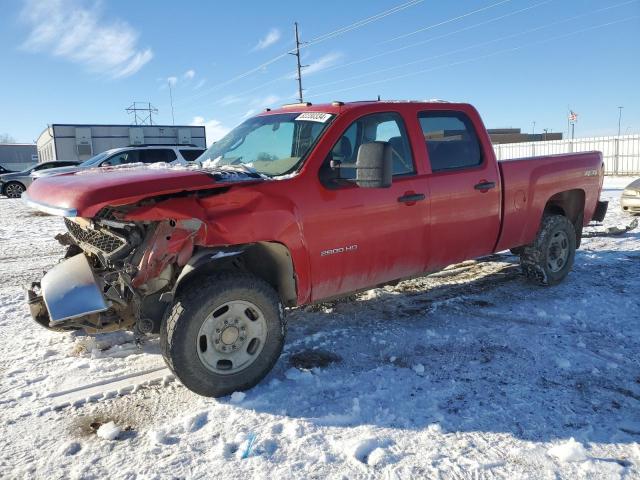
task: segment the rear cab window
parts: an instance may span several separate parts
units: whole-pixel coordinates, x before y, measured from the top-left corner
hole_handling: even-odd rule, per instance
[[[472,168],[483,164],[482,151],[477,134],[469,117],[464,112],[450,111],[427,111],[418,113],[418,119],[425,141],[432,171],[436,172]]]

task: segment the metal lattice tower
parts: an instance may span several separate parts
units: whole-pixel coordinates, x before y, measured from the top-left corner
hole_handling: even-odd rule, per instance
[[[133,124],[138,125],[153,125],[153,121],[152,114],[158,114],[158,109],[152,106],[151,102],[134,102],[125,110],[129,115],[133,115]]]

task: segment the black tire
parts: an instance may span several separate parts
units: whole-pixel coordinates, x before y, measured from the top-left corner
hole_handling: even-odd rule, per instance
[[[271,286],[260,278],[244,273],[225,272],[214,275],[198,277],[182,288],[181,292],[163,320],[160,333],[162,354],[168,366],[180,381],[189,389],[200,395],[211,397],[220,397],[251,388],[260,382],[271,370],[280,356],[284,343],[286,328],[283,309],[277,294]],[[260,310],[261,320],[266,326],[266,334],[261,350],[247,367],[234,373],[218,374],[204,364],[200,352],[202,336],[201,331],[208,319],[226,304],[235,301],[250,302]],[[206,337],[204,348],[213,348],[212,338]]]
[[[4,185],[2,193],[9,198],[20,198],[22,194],[26,190],[23,184],[19,182],[15,181],[11,181]]]
[[[520,263],[525,276],[528,281],[541,285],[555,285],[561,282],[568,274],[574,264],[576,245],[576,234],[573,224],[565,217],[561,215],[545,215],[542,220],[541,225],[533,244],[524,247],[520,257]]]

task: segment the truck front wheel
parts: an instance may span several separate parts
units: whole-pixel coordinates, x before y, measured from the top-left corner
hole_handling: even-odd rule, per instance
[[[540,229],[533,244],[524,247],[520,256],[521,267],[527,280],[542,285],[555,285],[561,282],[567,275],[573,266],[576,247],[576,234],[573,224],[563,215],[544,215]]]
[[[261,381],[273,367],[279,357],[283,347],[286,331],[282,307],[277,294],[269,284],[253,275],[229,272],[207,277],[200,277],[185,286],[163,321],[161,331],[161,345],[164,358],[170,369],[187,388],[203,396],[219,397],[251,388]]]

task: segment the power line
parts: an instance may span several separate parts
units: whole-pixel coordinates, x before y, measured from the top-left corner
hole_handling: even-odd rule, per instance
[[[425,0],[411,0],[375,15],[371,16],[335,30],[319,36],[300,46],[300,48],[306,48],[338,36],[366,25],[416,5],[423,2]],[[280,54],[265,62],[230,79],[212,86],[207,90],[183,99],[180,103],[184,103],[205,96],[214,92],[221,88],[236,82],[261,70],[287,56],[294,51],[290,50]]]
[[[375,15],[341,28],[315,38],[308,42],[308,46],[313,45],[348,32],[396,13],[405,9],[417,5],[425,0],[412,0]]]
[[[537,27],[494,39],[464,47],[433,56],[412,61],[354,76],[313,86],[310,88],[312,89],[324,86],[333,85],[351,80],[355,80],[364,77],[417,64],[462,52],[467,51],[471,49],[488,45],[538,31],[553,26],[571,21],[589,15],[632,3],[640,1],[640,0],[628,0],[618,4],[583,13],[564,19],[545,24]],[[535,5],[480,23],[486,24],[513,14],[518,13],[548,3],[553,0],[546,0]],[[445,35],[400,48],[403,49],[408,48],[449,35]],[[470,27],[453,32],[451,34],[481,25],[477,24]],[[357,62],[365,61],[373,57],[368,57]],[[390,53],[386,51],[384,54]],[[375,57],[382,55],[381,53]]]
[[[322,92],[308,97],[311,98],[343,92],[367,86],[380,84],[386,82],[400,79],[419,74],[472,62],[511,52],[516,51],[532,46],[550,42],[585,32],[633,20],[640,18],[638,15],[615,21],[605,23],[577,30],[569,33],[547,38],[515,47],[501,50],[484,55],[443,65],[415,71],[408,73],[366,83],[327,92]]]
[[[330,71],[375,59],[386,55],[411,48],[438,40],[465,31],[503,19],[538,7],[551,2],[552,0],[546,0],[535,4],[497,17],[460,29],[415,43],[401,47],[385,52],[326,69],[325,72]],[[340,83],[352,79],[356,79],[376,73],[396,68],[397,66],[371,72],[317,85],[314,88]],[[473,48],[478,45],[474,45],[471,47],[466,47],[442,54],[402,64],[399,66],[405,66],[439,58],[448,55]],[[509,36],[487,42],[490,43],[511,37]],[[516,36],[528,32],[519,32]]]
[[[459,16],[439,22],[417,30],[395,37],[380,43],[381,44],[389,43],[399,39],[405,38],[443,25],[471,16],[477,13],[491,9],[498,6],[511,1],[512,0],[502,0],[498,2],[482,8],[471,11]]]
[[[324,73],[361,63],[394,53],[425,44],[459,33],[509,17],[522,12],[530,10],[551,2],[555,0],[547,0],[491,19],[444,34],[391,50],[350,62],[325,69]],[[570,18],[574,19],[594,13],[603,11],[637,2],[639,0],[628,0],[617,4],[605,7],[589,12],[584,13]]]

